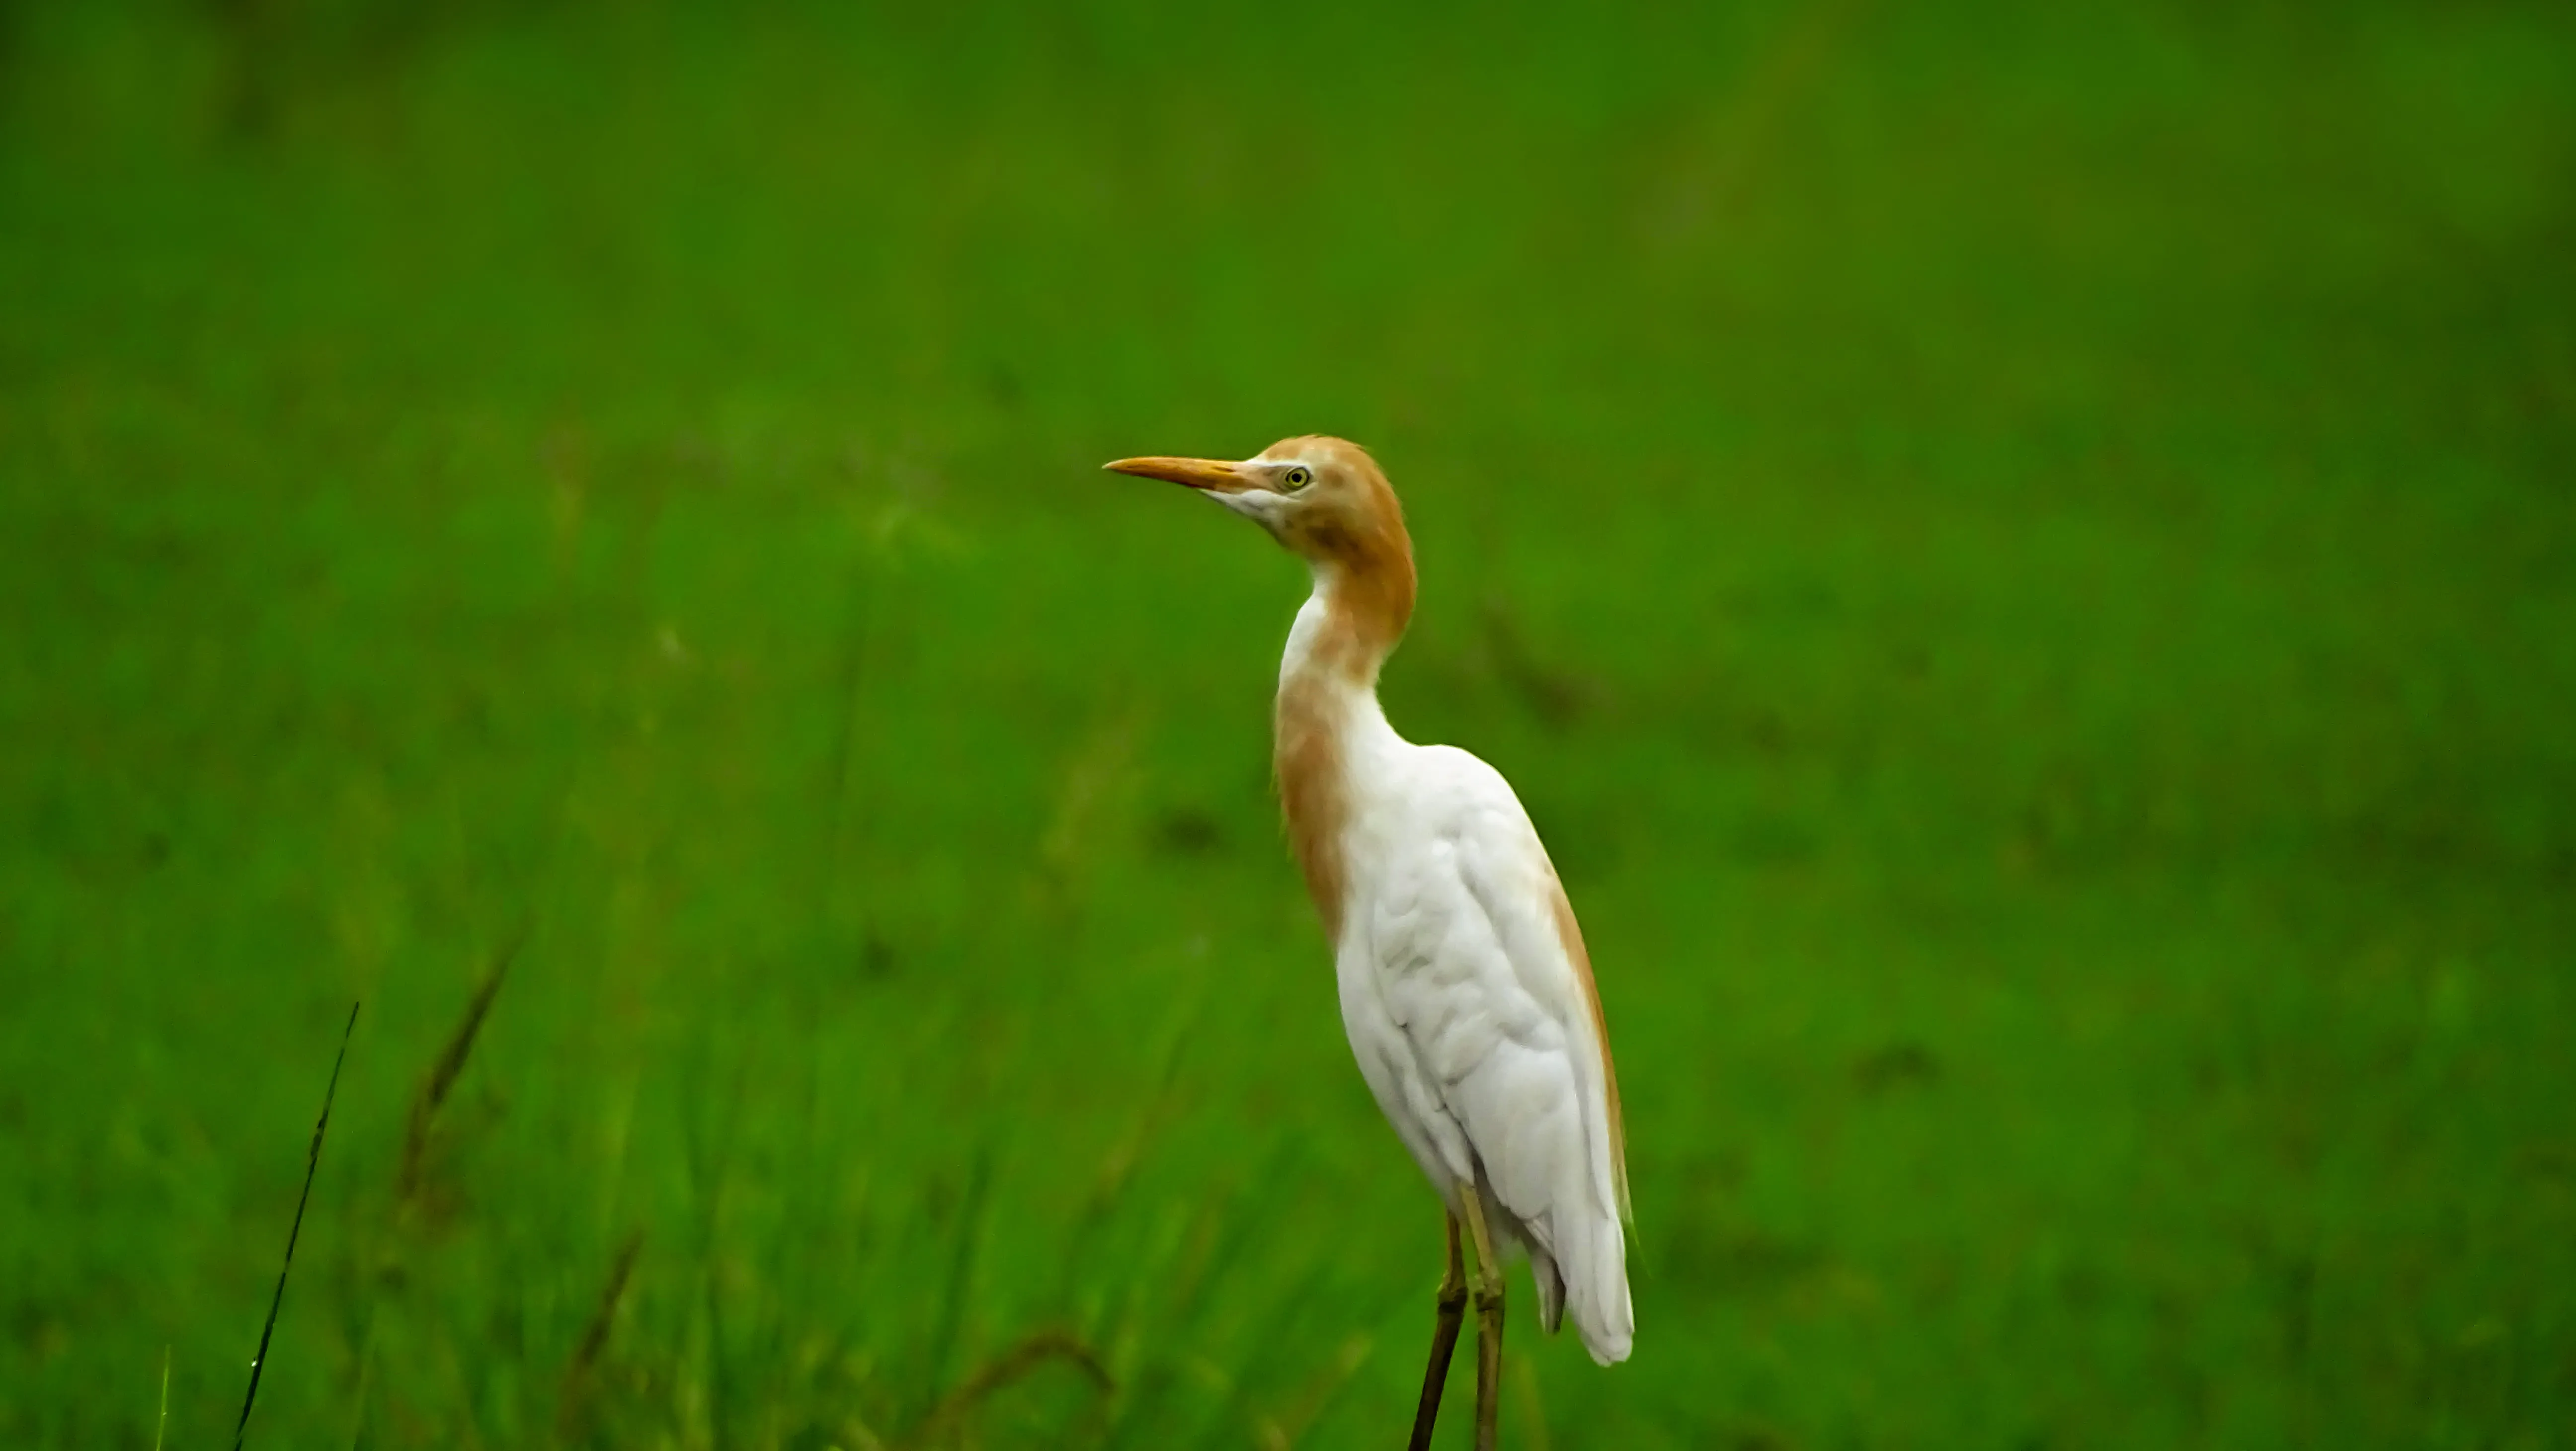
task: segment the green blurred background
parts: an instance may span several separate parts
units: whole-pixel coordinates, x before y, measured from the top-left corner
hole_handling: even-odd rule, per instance
[[[1095,471],[1130,452],[1246,454],[1295,431],[1367,441],[1405,493],[1421,555],[1423,609],[1384,689],[1400,729],[1476,749],[1518,783],[1584,914],[1624,1075],[1636,1200],[1637,1358],[1613,1372],[1514,1320],[1508,1447],[2576,1446],[2576,13],[2563,6],[1751,3],[1683,12],[1421,6],[766,9],[595,1],[107,0],[0,9],[0,1443],[49,1447],[208,1446],[230,1432],[343,1017],[364,999],[252,1434],[264,1446],[1395,1446],[1407,1425],[1439,1262],[1439,1213],[1348,1064],[1322,940],[1279,843],[1267,780],[1268,687],[1303,577],[1256,533],[1172,490]]]

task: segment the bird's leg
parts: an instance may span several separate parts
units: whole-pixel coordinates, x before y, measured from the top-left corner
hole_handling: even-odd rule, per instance
[[[1459,1192],[1480,1267],[1474,1295],[1478,1320],[1478,1388],[1475,1442],[1476,1451],[1494,1451],[1496,1443],[1501,1354],[1504,1319],[1504,1274],[1494,1249],[1483,1206],[1474,1184],[1462,1184]]]
[[[1445,1215],[1447,1258],[1445,1273],[1435,1297],[1435,1330],[1408,1451],[1429,1451],[1455,1343],[1460,1332],[1467,1292],[1463,1271],[1458,1219],[1453,1215]]]

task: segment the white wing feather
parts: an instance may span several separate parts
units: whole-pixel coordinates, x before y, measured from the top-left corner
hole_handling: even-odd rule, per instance
[[[1474,1176],[1503,1213],[1496,1229],[1530,1250],[1545,1322],[1553,1329],[1560,1311],[1570,1312],[1588,1351],[1603,1365],[1625,1359],[1632,1340],[1609,1077],[1589,991],[1570,958],[1556,922],[1557,879],[1527,815],[1503,778],[1479,759],[1452,747],[1423,747],[1409,765],[1405,808],[1373,824],[1369,869],[1359,877],[1374,884],[1356,947],[1374,970],[1372,984],[1345,983],[1345,1015],[1364,1069],[1401,1135],[1454,1206],[1456,1183]],[[1365,1033],[1358,1016],[1378,1018],[1379,1031]],[[1355,986],[1376,1003],[1348,1001]]]

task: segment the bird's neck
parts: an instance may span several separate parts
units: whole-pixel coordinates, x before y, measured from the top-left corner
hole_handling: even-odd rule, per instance
[[[1283,660],[1274,721],[1274,765],[1291,843],[1328,936],[1338,942],[1345,885],[1345,840],[1355,805],[1355,775],[1372,749],[1396,740],[1375,697],[1379,668],[1400,638],[1410,614],[1413,588],[1409,558],[1398,582],[1332,564],[1317,568],[1314,591],[1297,615]]]

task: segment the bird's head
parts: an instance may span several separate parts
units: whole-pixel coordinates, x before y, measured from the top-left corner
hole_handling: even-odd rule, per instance
[[[1319,571],[1369,573],[1400,568],[1410,581],[1410,548],[1395,493],[1367,450],[1342,439],[1303,435],[1279,441],[1252,458],[1236,461],[1160,456],[1121,459],[1103,466],[1110,471],[1167,481],[1195,488],[1234,512],[1253,520]]]

